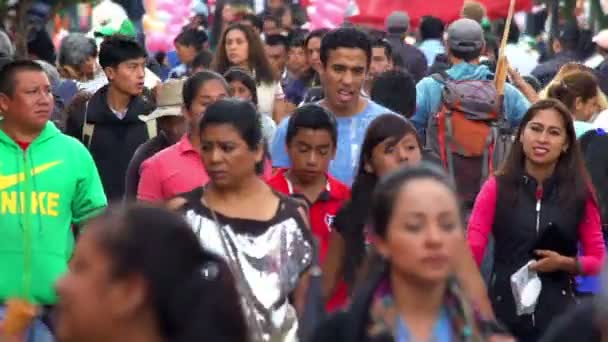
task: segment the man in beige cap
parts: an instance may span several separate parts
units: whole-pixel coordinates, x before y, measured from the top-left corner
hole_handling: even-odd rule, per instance
[[[140,119],[145,122],[156,120],[159,134],[155,137],[142,144],[135,152],[132,159],[129,164],[126,175],[126,187],[125,196],[126,200],[135,200],[140,177],[140,167],[143,162],[154,155],[158,152],[176,143],[183,135],[186,129],[185,119],[182,112],[183,102],[182,92],[185,79],[171,79],[160,85],[156,90],[156,95],[157,109],[147,116],[140,116]]]

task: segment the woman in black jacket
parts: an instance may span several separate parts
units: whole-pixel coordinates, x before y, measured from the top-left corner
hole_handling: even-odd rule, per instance
[[[498,319],[509,327],[521,342],[536,342],[554,318],[569,306],[575,303],[575,291],[574,276],[598,274],[605,254],[597,205],[576,139],[571,114],[563,104],[555,100],[543,100],[534,104],[523,118],[509,156],[496,176],[488,179],[477,197],[468,227],[468,240],[476,260],[480,265],[489,234],[495,238],[494,265],[489,288],[492,304]],[[542,286],[536,305],[531,314],[516,311],[516,303],[511,286],[511,275],[527,265],[530,270],[538,273]]]

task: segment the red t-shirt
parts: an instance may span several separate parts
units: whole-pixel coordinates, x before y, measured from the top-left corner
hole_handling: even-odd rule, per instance
[[[312,231],[314,235],[319,241],[319,254],[320,262],[323,263],[327,254],[333,221],[338,211],[351,195],[349,187],[327,174],[327,184],[326,189],[312,205],[309,212]],[[292,185],[285,176],[286,169],[280,169],[273,177],[268,180],[268,184],[276,190],[287,195],[291,195],[298,192]],[[331,312],[341,308],[346,304],[348,297],[348,289],[345,283],[341,281],[336,289],[335,293],[327,304],[326,309]]]
[[[31,143],[32,142],[15,141],[21,148],[24,151],[26,151],[29,146]]]

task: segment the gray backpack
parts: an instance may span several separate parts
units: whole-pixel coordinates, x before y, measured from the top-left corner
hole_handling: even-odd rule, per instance
[[[500,99],[493,80],[467,80],[459,81],[451,79],[447,73],[444,72],[431,76],[444,86],[442,94],[442,103],[438,112],[431,117],[428,124],[426,140],[427,147],[440,156],[443,165],[455,182],[461,199],[466,207],[471,207],[480,188],[487,178],[500,164],[505,159],[512,141],[512,133],[508,122],[505,117]]]

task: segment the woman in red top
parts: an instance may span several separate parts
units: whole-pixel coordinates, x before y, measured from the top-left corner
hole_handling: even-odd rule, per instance
[[[478,196],[468,226],[468,241],[477,262],[481,264],[489,234],[495,238],[494,265],[489,288],[494,311],[498,319],[507,325],[520,341],[537,341],[553,318],[575,301],[573,284],[573,276],[580,274],[596,274],[600,270],[604,255],[604,243],[600,228],[599,213],[576,139],[571,114],[565,106],[556,100],[543,100],[534,104],[523,118],[509,156],[500,171],[485,183]],[[515,303],[510,284],[511,275],[532,260],[530,268],[538,273],[542,283],[542,288],[534,313],[530,315],[517,315]],[[577,257],[578,243],[585,253]]]

